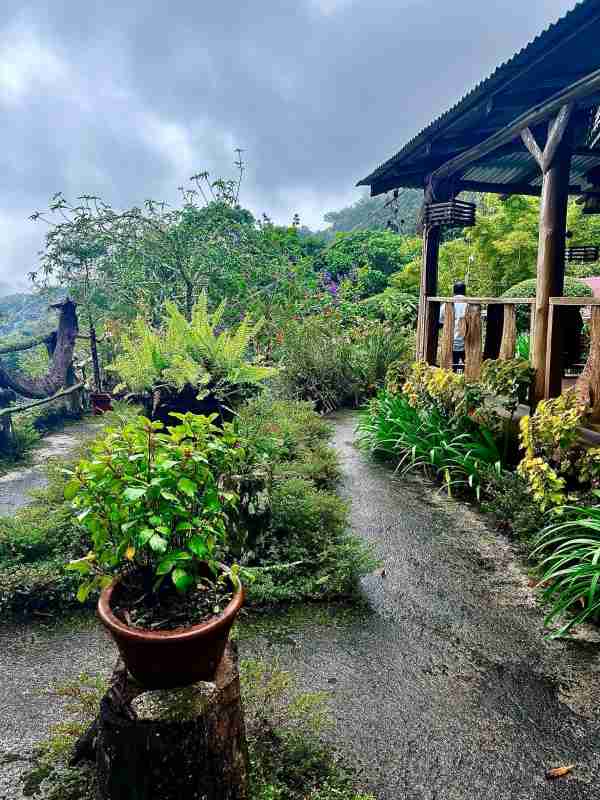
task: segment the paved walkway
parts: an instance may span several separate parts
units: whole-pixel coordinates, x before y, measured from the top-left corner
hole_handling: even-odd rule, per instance
[[[0,515],[6,515],[23,506],[29,502],[29,491],[42,488],[47,484],[45,465],[49,459],[66,457],[77,450],[85,440],[91,438],[97,434],[102,425],[102,419],[92,417],[70,424],[62,430],[50,434],[44,437],[39,445],[33,450],[30,465],[14,469],[0,477]]]
[[[373,543],[385,566],[385,577],[375,573],[363,582],[365,607],[311,606],[266,618],[261,626],[250,621],[242,641],[243,654],[274,655],[297,674],[304,687],[331,692],[335,726],[332,736],[378,800],[524,800],[598,798],[600,791],[600,646],[590,639],[575,643],[543,642],[542,618],[509,544],[487,529],[476,515],[440,498],[416,480],[397,482],[387,468],[369,463],[352,446],[355,416],[343,413],[335,417],[336,441],[345,473],[343,490],[352,501],[352,524],[355,531]],[[79,628],[58,629],[27,626],[0,631],[0,751],[23,754],[61,717],[60,701],[42,694],[48,686],[83,672],[108,672],[115,654],[96,624],[89,621]],[[8,773],[21,767],[0,767],[0,800],[19,797]],[[571,777],[549,783],[543,775],[546,767],[576,764]]]
[[[344,466],[344,492],[352,502],[352,527],[372,543],[384,563],[385,577],[374,575],[363,581],[368,607],[361,615],[305,628],[285,639],[277,638],[264,649],[276,653],[302,675],[305,685],[332,691],[336,722],[335,737],[380,800],[523,800],[547,798],[596,798],[600,796],[600,645],[596,643],[544,642],[541,610],[535,606],[527,580],[508,543],[484,526],[479,517],[427,489],[418,481],[397,481],[388,468],[370,463],[352,446],[356,416],[344,412],[335,418],[335,441]],[[576,763],[571,778],[549,783],[544,776],[545,768]]]

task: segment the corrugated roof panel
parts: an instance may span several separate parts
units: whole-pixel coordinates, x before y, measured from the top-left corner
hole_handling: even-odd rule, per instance
[[[479,83],[456,104],[426,127],[391,158],[384,162],[368,176],[360,181],[358,185],[371,185],[386,175],[390,167],[407,157],[418,147],[430,141],[438,131],[442,134],[451,122],[473,111],[474,107],[486,101],[493,92],[500,92],[506,83],[527,68],[538,67],[540,79],[548,67],[540,61],[561,40],[574,34],[591,22],[597,22],[596,17],[600,11],[600,0],[582,0],[573,9],[547,28],[511,58],[502,64],[485,80]],[[577,67],[589,71],[600,67],[600,59],[597,54],[597,48],[584,47],[580,52],[580,56],[574,62],[563,54],[555,66],[566,63],[573,68]],[[565,85],[569,85],[573,77],[565,72]],[[528,74],[529,85],[536,85],[533,76]],[[556,93],[557,89],[549,90],[549,95]],[[519,115],[519,110],[515,110],[513,119]],[[588,29],[586,36],[590,34]]]

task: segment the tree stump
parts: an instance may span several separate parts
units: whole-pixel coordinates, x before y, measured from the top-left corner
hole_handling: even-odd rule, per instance
[[[167,690],[144,690],[120,663],[116,666],[111,688],[102,701],[96,728],[95,744],[99,800],[243,800],[248,799],[248,762],[236,651],[230,642],[213,682],[199,682],[186,687]]]

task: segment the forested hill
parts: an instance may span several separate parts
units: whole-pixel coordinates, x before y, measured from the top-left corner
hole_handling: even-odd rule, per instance
[[[24,338],[41,334],[56,327],[56,313],[49,309],[49,305],[52,300],[39,294],[21,293],[15,293],[0,297],[0,337],[4,340],[15,337]]]
[[[415,234],[417,218],[423,200],[423,192],[416,190],[406,189],[399,191],[399,195],[396,205],[398,213],[393,213],[392,207],[385,205],[391,199],[391,194],[375,197],[364,196],[354,203],[337,211],[329,211],[324,216],[324,220],[331,226],[324,233],[346,232],[355,229],[383,229],[387,227],[388,221],[395,220],[399,227],[399,232],[411,235]]]

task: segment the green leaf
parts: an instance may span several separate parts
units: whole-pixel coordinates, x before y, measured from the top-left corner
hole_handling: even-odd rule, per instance
[[[152,528],[144,528],[139,532],[138,537],[138,546],[142,547],[148,543],[155,533]]]
[[[201,535],[195,534],[190,540],[187,544],[187,546],[192,553],[199,558],[203,558],[208,552],[208,548],[205,539]]]
[[[81,481],[74,479],[67,483],[64,489],[64,496],[65,500],[70,501],[74,498],[82,487]]]
[[[76,596],[78,601],[82,603],[86,601],[93,587],[93,582],[87,582],[80,585]]]
[[[123,493],[123,498],[128,501],[134,501],[139,499],[146,494],[146,487],[128,487]]]
[[[149,544],[151,548],[154,552],[162,553],[166,552],[168,543],[163,537],[155,533],[149,540]]]
[[[178,481],[177,488],[186,495],[190,497],[194,497],[197,493],[197,486],[191,479],[184,477]]]
[[[185,570],[181,568],[177,568],[173,570],[172,577],[173,582],[178,590],[181,592],[186,592],[194,585],[194,578]]]

